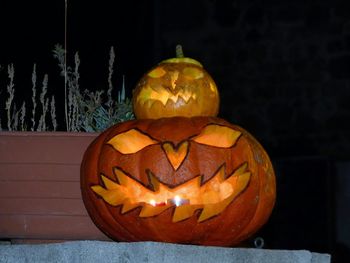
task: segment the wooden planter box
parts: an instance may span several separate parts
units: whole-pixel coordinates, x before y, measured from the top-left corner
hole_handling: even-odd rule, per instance
[[[0,132],[0,239],[25,242],[32,240],[77,240],[82,239],[109,240],[104,234],[100,232],[90,219],[82,201],[80,189],[80,165],[84,152],[87,147],[98,134],[92,133],[46,132]]]

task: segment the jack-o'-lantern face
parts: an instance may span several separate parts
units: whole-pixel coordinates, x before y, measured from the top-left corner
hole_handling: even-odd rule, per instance
[[[219,108],[219,97],[217,88],[215,83],[208,73],[204,69],[200,63],[194,60],[189,60],[185,58],[179,59],[168,60],[161,63],[152,69],[142,77],[133,93],[133,101],[134,113],[138,119],[144,119],[148,118],[155,119],[162,117],[185,116],[185,117],[200,116],[216,116]]]
[[[260,145],[242,129],[217,118],[198,117],[190,118],[177,117],[154,120],[137,120],[116,125],[104,132],[86,151],[82,165],[82,174],[81,181],[84,202],[94,222],[109,236],[118,240],[148,240],[191,243],[230,245],[254,231],[264,223],[271,211],[274,201],[275,190],[273,170],[266,154]],[[217,239],[217,233],[211,233],[213,238],[199,241],[201,225],[216,227],[219,234],[226,231],[223,227],[240,226],[230,236],[229,241]],[[253,196],[255,200],[245,203],[245,199]],[[256,221],[253,226],[249,226],[251,221]],[[265,207],[262,212],[260,207]]]
[[[203,176],[199,175],[177,186],[169,185],[160,181],[156,176],[161,170],[153,171],[149,168],[147,172],[148,177],[148,181],[145,186],[135,178],[127,174],[120,167],[114,167],[113,172],[116,180],[112,180],[102,174],[101,177],[104,187],[100,185],[95,185],[91,187],[93,191],[103,198],[107,203],[113,206],[122,205],[122,213],[125,213],[137,207],[142,207],[139,217],[149,217],[157,215],[170,207],[175,206],[174,214],[172,220],[174,223],[191,217],[196,210],[202,209],[197,222],[201,222],[222,212],[235,197],[244,190],[248,183],[250,178],[250,173],[247,169],[247,163],[245,162],[231,174],[227,175],[224,163],[208,172],[211,177],[205,182],[203,182]],[[132,129],[116,135],[106,143],[111,146],[116,150],[122,154],[134,154],[150,146],[155,145],[162,148],[158,153],[165,156],[174,172],[172,176],[176,176],[176,171],[180,169],[186,158],[189,153],[190,147],[195,147],[190,144],[202,144],[210,147],[229,148],[233,147],[237,140],[242,133],[227,127],[212,124],[204,127],[200,134],[185,139],[175,146],[172,142],[162,142],[151,137],[136,129]]]

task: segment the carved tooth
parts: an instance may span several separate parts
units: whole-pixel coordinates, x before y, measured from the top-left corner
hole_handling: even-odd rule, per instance
[[[174,213],[172,220],[173,223],[178,222],[189,218],[193,215],[195,211],[201,207],[202,206],[190,205],[183,205],[175,208]]]
[[[147,203],[143,204],[142,209],[139,215],[141,217],[149,217],[158,215],[171,206],[167,205],[155,206],[149,204],[145,204]]]
[[[123,214],[129,212],[131,210],[136,208],[140,206],[140,204],[138,203],[131,203],[129,199],[126,199],[123,204],[121,213]]]

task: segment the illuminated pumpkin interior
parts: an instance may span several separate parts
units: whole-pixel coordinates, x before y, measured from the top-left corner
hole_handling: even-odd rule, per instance
[[[202,180],[201,176],[196,177],[185,183],[174,188],[170,188],[163,184],[152,174],[150,174],[150,183],[152,190],[144,186],[127,175],[121,170],[115,167],[114,172],[118,182],[109,179],[102,174],[101,177],[105,187],[99,185],[95,185],[91,187],[94,192],[101,197],[109,204],[113,206],[122,205],[122,213],[126,213],[131,210],[137,207],[142,207],[139,217],[150,217],[158,215],[170,207],[176,207],[172,219],[173,222],[181,221],[191,217],[196,210],[201,209],[200,215],[197,222],[201,222],[221,213],[234,199],[238,195],[245,189],[249,182],[251,174],[247,169],[247,164],[243,163],[232,175],[226,176],[224,165],[209,181],[202,185]]]
[[[107,143],[111,145],[118,151],[121,153],[126,154],[130,154],[135,153],[150,145],[155,144],[159,143],[158,142],[152,139],[147,135],[146,135],[135,129],[132,129],[128,131],[120,134],[114,137],[110,140]]]
[[[125,213],[137,207],[142,207],[139,217],[149,217],[158,215],[166,209],[171,207],[175,207],[175,212],[171,221],[176,222],[190,218],[196,210],[201,209],[201,211],[198,221],[201,222],[222,212],[235,197],[244,190],[250,179],[250,173],[247,169],[247,164],[244,163],[230,175],[227,176],[224,165],[214,174],[210,180],[202,184],[202,176],[198,176],[174,188],[171,188],[161,183],[153,173],[149,170],[149,186],[147,187],[135,180],[118,168],[114,168],[113,172],[117,180],[114,181],[101,174],[101,178],[104,185],[95,185],[91,187],[94,192],[101,197],[109,204],[113,206],[122,205],[122,213]],[[185,160],[189,150],[189,145],[191,141],[198,143],[217,147],[226,148],[233,147],[242,133],[224,126],[214,125],[211,124],[204,127],[202,131],[197,135],[181,142],[175,146],[169,142],[160,142],[152,138],[138,130],[132,129],[117,135],[108,141],[108,144],[118,151],[123,154],[132,154],[137,152],[148,146],[156,144],[160,144],[167,158],[174,169],[177,170]]]
[[[200,70],[198,68],[194,68],[187,67],[182,70],[184,71],[182,71],[185,77],[191,80],[203,78],[204,77],[204,73]]]
[[[158,67],[154,69],[148,73],[148,76],[152,78],[159,78],[163,77],[166,73],[166,72],[162,67]]]
[[[188,103],[191,98],[195,100],[197,95],[190,90],[188,89],[181,90],[183,91],[174,94],[166,89],[160,87],[156,88],[152,88],[149,86],[145,86],[141,91],[138,97],[137,98],[137,102],[138,102],[142,105],[143,105],[147,102],[153,103],[151,102],[157,101],[161,102],[164,106],[169,102],[167,101],[173,101],[171,102],[176,103],[178,102],[180,98],[186,103]]]
[[[163,143],[162,147],[164,150],[169,161],[175,170],[177,170],[187,155],[188,151],[188,141],[184,141],[177,147],[179,148],[174,148],[173,144],[169,143],[170,142]]]
[[[232,129],[224,126],[214,125],[207,125],[201,133],[197,136],[192,139],[198,143],[199,143],[207,145],[225,148],[228,148],[233,146],[241,134],[241,132]]]

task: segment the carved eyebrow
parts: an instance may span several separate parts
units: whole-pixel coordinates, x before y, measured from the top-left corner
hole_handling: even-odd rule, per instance
[[[159,78],[165,75],[166,73],[166,71],[161,67],[156,67],[156,68],[150,71],[147,75],[152,78]]]
[[[198,143],[206,145],[225,148],[229,148],[233,146],[241,135],[241,132],[228,127],[212,124],[210,124],[205,127],[200,134],[192,138],[192,140]]]
[[[204,75],[204,74],[200,69],[192,67],[187,67],[183,69],[182,73],[188,77],[190,77],[192,79],[198,79],[203,77]]]
[[[119,134],[110,139],[110,140],[106,143],[110,145],[116,150],[123,154],[128,154],[135,153],[150,145],[160,143],[149,136],[141,132],[136,129],[132,129],[125,132]]]

